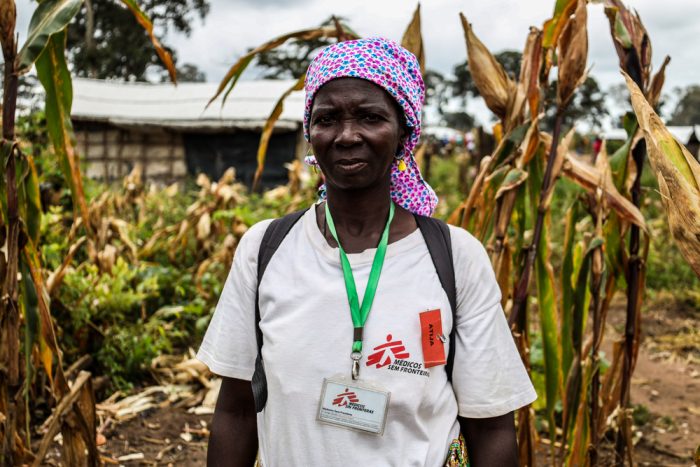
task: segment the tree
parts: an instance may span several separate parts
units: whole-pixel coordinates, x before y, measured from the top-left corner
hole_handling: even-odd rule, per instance
[[[468,60],[455,66],[453,70],[454,79],[451,83],[452,96],[461,98],[464,104],[466,102],[468,95],[475,97],[479,96],[479,92],[474,83],[468,65]],[[494,55],[509,76],[513,79],[517,79],[520,72],[520,66],[522,59],[522,53],[514,50],[505,50]]]
[[[680,92],[681,96],[672,114],[669,125],[693,125],[700,124],[700,85],[692,85]]]
[[[425,104],[427,105],[434,106],[440,115],[444,115],[444,107],[447,103],[449,97],[448,94],[450,84],[441,73],[431,69],[426,69],[424,76],[425,90]]]
[[[445,112],[443,116],[446,126],[459,130],[465,131],[469,130],[475,126],[475,120],[473,116],[465,111],[451,111],[449,112]]]
[[[122,3],[109,0],[85,0],[82,7],[68,31],[67,54],[74,74],[78,76],[103,79],[110,78],[145,81],[149,68],[161,71],[164,67],[153,48],[149,37],[143,27],[134,20],[134,16]],[[197,15],[201,20],[205,18],[210,9],[209,0],[149,0],[141,5],[145,14],[151,18],[155,29],[163,36],[169,31],[176,31],[189,35],[192,30],[192,22]],[[176,59],[170,47],[163,43],[164,48],[172,53],[174,63]]]
[[[609,115],[605,102],[605,92],[601,90],[599,84],[592,76],[588,76],[584,82],[577,88],[572,99],[565,112],[563,122],[564,126],[570,127],[579,122],[583,122],[590,126],[591,129],[600,129],[603,119]],[[557,81],[553,80],[549,85],[546,92],[545,101],[545,116],[542,122],[543,128],[549,131],[553,128],[556,111],[556,97]]]

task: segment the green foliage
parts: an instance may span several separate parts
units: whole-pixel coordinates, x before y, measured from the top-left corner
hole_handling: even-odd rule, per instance
[[[570,127],[577,123],[583,122],[595,129],[600,129],[603,121],[608,115],[608,111],[605,104],[606,94],[600,87],[598,83],[592,76],[588,76],[584,82],[576,89],[573,98],[569,104],[565,113],[564,124],[565,127]],[[556,112],[556,99],[557,81],[553,80],[547,89],[545,99],[545,117],[542,121],[542,127],[547,130],[553,129]]]
[[[230,268],[230,257],[225,246],[228,236],[238,237],[250,226],[263,219],[279,217],[293,208],[298,210],[315,199],[312,180],[293,195],[287,186],[261,194],[248,194],[242,186],[233,182],[219,181],[217,187],[225,186],[237,194],[231,198],[219,196],[210,182],[187,181],[183,190],[149,190],[141,186],[132,191],[116,185],[111,187],[93,180],[86,184],[89,199],[93,200],[89,210],[105,225],[121,225],[122,233],[117,233],[113,226],[103,234],[107,244],[95,244],[94,248],[102,260],[91,257],[90,248],[79,247],[51,301],[51,312],[56,320],[59,337],[68,364],[86,354],[94,356],[93,372],[108,376],[112,388],[126,389],[135,384],[148,384],[151,360],[162,353],[181,353],[190,347],[197,347],[212,315]],[[50,207],[42,218],[42,264],[47,271],[57,271],[77,239],[70,235],[73,218],[72,208],[58,205]],[[188,230],[177,242],[182,229],[197,226],[197,218],[205,210],[211,217],[208,239],[199,238],[196,231]],[[154,237],[161,240],[150,247],[144,248]],[[137,249],[138,255],[135,260],[129,243]]]
[[[668,124],[671,125],[696,125],[700,124],[700,85],[692,85],[679,92],[681,94],[679,100]]]
[[[92,13],[87,9],[88,2],[84,3],[68,31],[67,54],[73,71],[77,76],[103,79],[112,78],[144,81],[150,68],[165,72],[165,68],[143,27],[134,19],[134,15],[120,1],[102,0],[91,0]],[[166,32],[175,31],[189,35],[196,19],[203,20],[209,12],[210,4],[208,0],[154,0],[147,2],[138,2],[143,11],[151,20],[155,28]],[[89,30],[89,17],[93,20],[93,28]],[[195,72],[189,76],[197,78],[199,73]],[[173,52],[167,44],[163,44],[168,51]]]

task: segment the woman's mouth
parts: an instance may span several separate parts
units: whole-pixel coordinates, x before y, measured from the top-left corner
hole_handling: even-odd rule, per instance
[[[346,174],[349,174],[357,172],[363,169],[367,166],[367,162],[359,160],[339,160],[336,164],[340,171]]]

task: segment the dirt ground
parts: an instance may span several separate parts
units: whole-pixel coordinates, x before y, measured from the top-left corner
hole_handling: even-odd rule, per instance
[[[669,297],[656,297],[643,311],[642,336],[642,345],[632,380],[631,393],[631,403],[636,408],[634,413],[636,446],[635,459],[640,465],[659,466],[688,466],[693,464],[694,454],[700,443],[700,309],[676,301]],[[621,331],[624,325],[625,313],[623,301],[619,301],[611,308],[608,321],[614,330]]]
[[[700,310],[658,297],[645,310],[643,316],[643,342],[632,382],[631,399],[634,407],[635,461],[641,466],[689,466],[693,464],[693,455],[700,442],[700,348],[698,344],[700,315]],[[103,432],[107,442],[100,448],[105,464],[124,465],[177,465],[190,466],[205,465],[207,438],[211,415],[195,415],[182,408],[152,409],[125,423],[110,427]],[[624,301],[620,298],[611,308],[608,319],[609,326],[606,341],[616,331],[621,331],[624,323]],[[601,465],[608,465],[612,449],[612,440],[604,440]]]

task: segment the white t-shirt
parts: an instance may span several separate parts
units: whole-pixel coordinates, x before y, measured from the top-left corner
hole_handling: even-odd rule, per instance
[[[457,326],[453,381],[449,383],[443,366],[423,368],[419,312],[440,308],[444,334],[448,337],[452,326],[452,314],[420,229],[389,245],[372,309],[365,324],[360,378],[376,383],[391,392],[385,432],[381,437],[317,422],[320,395],[324,378],[350,372],[353,330],[338,250],[330,247],[317,227],[315,209],[310,209],[292,228],[272,258],[260,283],[260,326],[264,337],[262,351],[268,386],[268,401],[257,421],[261,461],[264,466],[443,466],[451,441],[459,436],[457,415],[474,418],[496,417],[535,401],[536,394],[517,351],[500,304],[501,295],[490,263],[482,244],[463,229],[451,227],[457,294]],[[269,220],[254,225],[239,242],[232,267],[197,357],[218,375],[251,381],[257,352],[254,311],[258,249]],[[362,300],[376,248],[349,256],[359,295]],[[368,365],[368,356],[387,341],[400,341],[406,349],[399,354],[403,362],[393,365],[396,356],[387,350],[376,364]]]

